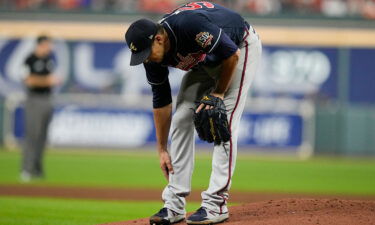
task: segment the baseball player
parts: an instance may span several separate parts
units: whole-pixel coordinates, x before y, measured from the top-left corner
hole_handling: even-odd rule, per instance
[[[24,81],[27,88],[27,98],[25,104],[25,139],[23,149],[21,180],[27,182],[35,178],[43,178],[44,174],[42,160],[47,138],[47,133],[48,125],[52,117],[53,107],[51,93],[52,88],[59,83],[59,79],[53,73],[55,63],[52,56],[52,43],[49,37],[42,35],[37,38],[37,44],[35,50],[25,59],[25,65],[27,73]]]
[[[202,1],[189,3],[164,16],[158,23],[145,19],[141,19],[131,24],[125,35],[126,41],[132,53],[130,65],[137,65],[143,63],[148,81],[151,86],[153,94],[153,109],[157,140],[157,148],[159,155],[161,169],[169,182],[161,195],[165,205],[161,210],[150,218],[150,224],[172,224],[185,219],[185,198],[191,192],[191,179],[194,166],[194,157],[195,151],[193,113],[192,108],[196,108],[195,112],[212,109],[211,105],[200,104],[197,108],[195,102],[206,95],[222,99],[225,105],[231,137],[229,141],[214,146],[212,162],[212,171],[209,183],[208,189],[202,193],[202,203],[200,208],[192,215],[185,220],[189,224],[204,224],[219,223],[228,219],[229,215],[227,206],[228,192],[235,167],[237,151],[237,143],[239,122],[244,108],[249,88],[254,76],[261,57],[261,43],[255,31],[238,13],[214,3]],[[171,90],[168,78],[168,67],[173,67],[187,71],[183,78],[177,99],[175,112],[172,119],[172,104]],[[171,145],[168,152],[167,143],[171,126]]]

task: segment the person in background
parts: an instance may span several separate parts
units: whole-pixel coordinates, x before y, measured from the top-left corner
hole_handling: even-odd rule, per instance
[[[52,57],[52,43],[49,37],[45,36],[39,36],[36,41],[36,46],[33,52],[25,59],[25,66],[27,70],[24,82],[27,89],[27,96],[25,104],[25,138],[23,148],[22,168],[21,175],[21,181],[27,182],[37,178],[44,178],[43,163],[43,153],[46,145],[48,125],[51,119],[53,111],[53,106],[51,96],[51,89],[60,82],[58,79],[53,73],[54,67],[54,61]]]

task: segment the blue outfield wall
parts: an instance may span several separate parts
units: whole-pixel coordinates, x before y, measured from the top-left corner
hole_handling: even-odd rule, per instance
[[[130,53],[126,45],[120,42],[77,41],[55,40],[54,47],[54,56],[56,64],[56,73],[63,81],[62,85],[55,89],[55,94],[108,94],[116,96],[125,103],[142,102],[149,110],[134,111],[134,109],[124,108],[119,109],[104,102],[96,102],[97,108],[88,108],[81,105],[60,105],[55,112],[55,117],[50,134],[51,142],[57,145],[104,146],[114,145],[121,147],[140,146],[153,144],[155,140],[151,115],[150,88],[146,80],[142,66],[130,67],[128,63],[130,58]],[[348,107],[359,104],[375,105],[375,74],[375,48],[348,48],[344,50],[349,57],[347,65],[343,65],[341,58],[342,49],[333,47],[264,46],[262,60],[258,73],[254,80],[249,96],[260,99],[291,99],[295,101],[312,100],[324,111],[324,107],[336,107],[338,102],[345,103]],[[288,110],[286,114],[277,108],[291,109],[292,105],[274,105],[276,110],[252,110],[252,105],[247,106],[241,124],[240,146],[277,149],[300,148],[304,139],[305,122],[298,110]],[[22,82],[24,70],[23,61],[32,50],[34,43],[33,39],[7,39],[3,37],[0,43],[0,95],[5,99],[25,92]],[[183,71],[170,69],[170,81],[173,95],[177,95]],[[22,108],[15,112],[14,134],[19,138],[22,133]],[[99,138],[103,133],[93,132],[105,128],[113,136],[104,138]],[[75,120],[77,128],[82,129],[81,136],[72,135]],[[322,147],[319,134],[323,132],[316,130],[316,148]],[[343,136],[335,137],[335,133],[328,133],[332,140],[337,139],[343,143]],[[316,129],[330,130],[323,122]],[[347,76],[347,86],[343,86],[342,77]],[[118,125],[120,120],[124,122],[122,129]],[[341,117],[332,114],[332,120]],[[343,90],[347,99],[342,99]],[[354,139],[349,145],[353,147]],[[347,70],[347,75],[341,72]],[[323,114],[317,112],[318,117]],[[133,128],[132,132],[125,132]],[[141,132],[142,128],[148,132]]]
[[[363,104],[375,105],[375,49],[350,49],[350,55],[349,76],[350,74],[349,83],[349,97],[350,103]]]
[[[56,93],[92,93],[97,94],[144,95],[150,94],[150,88],[145,79],[143,66],[130,67],[128,63],[130,59],[130,52],[125,44],[121,42],[73,41],[56,40],[54,45],[55,49],[54,54],[56,65],[56,74],[62,78],[63,84],[56,89]],[[277,46],[263,46],[262,62],[252,88],[252,94],[258,96],[286,96],[294,98],[301,98],[317,94],[326,98],[333,99],[337,98],[338,93],[338,48],[332,48]],[[0,44],[0,94],[4,96],[23,91],[22,79],[23,67],[23,61],[32,50],[34,41],[30,39],[17,40],[4,38]],[[172,86],[173,94],[177,94],[178,89],[183,72],[175,69],[170,69],[170,81]]]
[[[155,143],[156,139],[152,112],[147,110],[137,110],[113,108],[98,108],[78,106],[74,107],[69,106],[61,106],[56,108],[53,119],[50,125],[49,138],[52,145],[57,146],[93,147],[128,148],[136,148]],[[238,141],[239,146],[243,147],[264,148],[270,150],[274,149],[286,151],[295,151],[302,145],[303,123],[303,119],[299,114],[285,113],[255,113],[245,112],[241,119]],[[13,135],[20,141],[24,135],[24,111],[22,107],[18,107],[14,112]],[[196,142],[199,146],[205,144],[196,137]]]

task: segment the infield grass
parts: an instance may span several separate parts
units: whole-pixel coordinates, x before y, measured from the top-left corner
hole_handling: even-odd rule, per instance
[[[35,198],[15,197],[0,197],[0,224],[3,225],[90,225],[129,220],[148,217],[157,212],[162,206],[162,202],[124,202],[106,201],[86,200],[64,199]],[[199,203],[188,203],[187,210],[192,211],[199,207]]]
[[[232,190],[251,191],[278,192],[358,195],[375,195],[375,160],[370,159],[315,158],[307,160],[302,160],[290,158],[260,157],[262,158],[239,154],[235,174],[233,179]],[[47,174],[46,180],[32,183],[38,185],[122,187],[161,189],[167,184],[159,168],[158,159],[155,152],[141,152],[125,153],[117,151],[105,152],[65,151],[50,151],[46,154],[45,163]],[[8,152],[0,151],[0,184],[14,184],[18,183],[20,155],[18,152]],[[211,156],[207,154],[197,154],[193,179],[192,188],[201,190],[207,188],[211,167]]]

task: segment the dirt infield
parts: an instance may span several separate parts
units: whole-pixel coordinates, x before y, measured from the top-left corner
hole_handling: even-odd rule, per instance
[[[81,187],[73,187],[47,186],[25,185],[8,185],[0,184],[0,195],[13,196],[47,197],[70,198],[108,200],[133,201],[160,201],[162,189],[158,190],[146,189],[115,188]],[[246,192],[232,191],[230,193],[230,202],[241,203],[249,203],[265,201],[272,199],[275,200],[289,198],[306,198],[321,199],[334,198],[352,200],[371,200],[375,201],[375,196],[362,196],[330,195],[299,194],[285,193]],[[187,201],[192,201],[201,202],[201,191],[197,190],[193,190],[191,194],[188,196]]]
[[[230,207],[230,219],[224,225],[311,225],[375,225],[375,196],[343,196],[280,194],[248,192],[240,192],[232,191],[230,196],[231,202],[242,203],[247,204]],[[160,201],[161,190],[132,189],[118,188],[67,187],[25,185],[0,185],[0,196],[19,196],[42,197],[75,198],[109,200]],[[136,220],[112,223],[106,225],[139,225],[148,224],[148,218]],[[193,191],[187,200],[190,201],[201,201],[200,191]],[[180,223],[177,225],[182,225],[186,223]]]
[[[375,201],[358,201],[350,200],[328,199],[282,199],[280,200],[273,200],[230,207],[230,219],[223,225],[375,225]],[[105,225],[148,225],[148,218],[144,219],[121,222],[111,223]],[[178,223],[178,225],[187,224],[183,222],[182,223]]]

